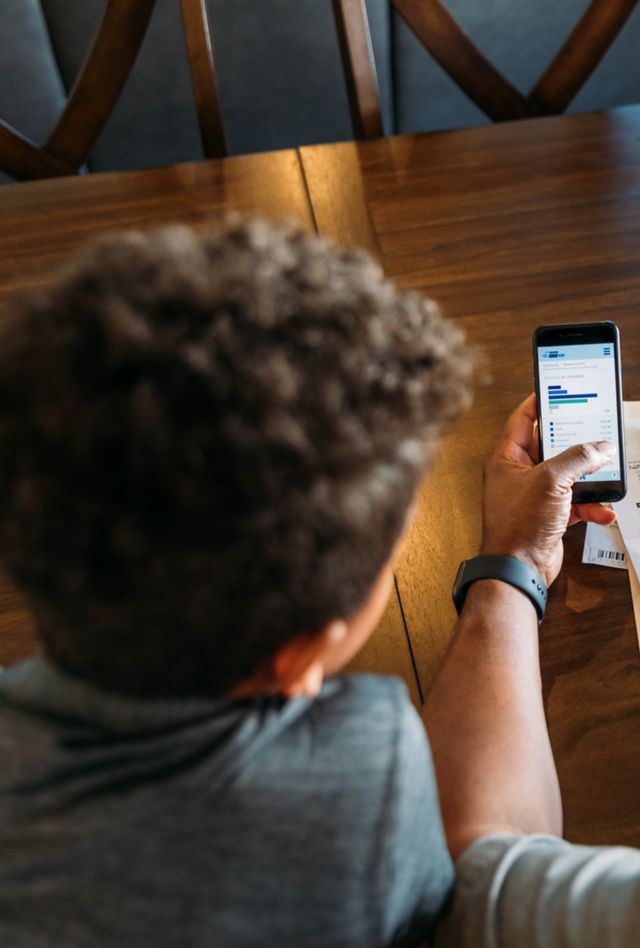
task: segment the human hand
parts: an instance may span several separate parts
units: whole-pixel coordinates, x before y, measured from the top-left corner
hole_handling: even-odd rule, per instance
[[[483,513],[483,539],[481,553],[514,556],[531,565],[549,585],[554,581],[561,567],[563,553],[562,538],[568,526],[580,520],[609,524],[617,518],[613,511],[595,503],[572,505],[571,486],[583,475],[593,473],[605,464],[615,452],[615,447],[606,441],[575,446],[549,460],[539,463],[538,442],[536,428],[536,401],[533,393],[511,414],[495,449],[485,466]]]

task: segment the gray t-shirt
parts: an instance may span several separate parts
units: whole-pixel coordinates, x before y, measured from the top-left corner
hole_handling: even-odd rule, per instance
[[[450,893],[454,876],[443,838],[430,753],[423,728],[400,681],[370,675],[330,679],[316,700],[269,698],[240,702],[164,702],[131,700],[97,691],[38,658],[0,673],[0,945],[15,948],[141,947],[259,946],[368,946],[416,943],[427,934]]]
[[[570,844],[554,837],[494,835],[476,840],[457,861],[456,895],[451,911],[439,930],[435,943],[436,948],[636,948],[640,943],[640,851],[624,847],[590,847]]]

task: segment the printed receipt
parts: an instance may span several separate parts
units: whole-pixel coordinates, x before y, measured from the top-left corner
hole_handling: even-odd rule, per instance
[[[586,531],[582,562],[613,567],[627,570],[627,560],[624,543],[621,535],[618,523],[607,526],[589,523]]]
[[[609,527],[604,527],[591,523],[587,525],[582,562],[628,569],[636,626],[640,638],[640,539],[640,402],[628,402],[624,402],[624,425],[627,460],[627,495],[620,501],[611,505],[617,514],[617,523]]]

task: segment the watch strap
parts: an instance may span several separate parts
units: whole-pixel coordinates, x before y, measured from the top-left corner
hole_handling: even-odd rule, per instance
[[[461,611],[470,585],[478,580],[489,579],[504,581],[518,589],[528,596],[536,609],[539,623],[541,622],[546,608],[548,591],[544,582],[537,572],[517,558],[504,555],[481,555],[460,564],[453,589],[453,599],[458,615]]]

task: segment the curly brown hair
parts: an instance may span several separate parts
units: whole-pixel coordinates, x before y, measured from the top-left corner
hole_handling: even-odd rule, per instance
[[[0,330],[0,551],[5,568],[30,601],[46,651],[62,668],[118,693],[156,696],[200,696],[222,693],[249,674],[292,637],[353,613],[364,600],[399,535],[416,486],[433,455],[441,429],[469,404],[473,360],[460,331],[443,318],[435,302],[397,289],[365,253],[334,249],[323,240],[295,228],[236,220],[214,233],[175,226],[150,234],[131,232],[109,237],[87,251],[51,285],[15,301]]]

